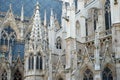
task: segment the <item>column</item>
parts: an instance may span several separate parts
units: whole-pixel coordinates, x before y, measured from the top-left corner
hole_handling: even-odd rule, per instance
[[[53,59],[51,59],[52,55],[51,57],[52,53],[52,51],[50,49],[49,56],[49,69],[48,76],[48,80],[52,80],[52,64],[51,60]]]

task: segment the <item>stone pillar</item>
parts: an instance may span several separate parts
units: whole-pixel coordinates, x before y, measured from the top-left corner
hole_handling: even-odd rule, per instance
[[[43,58],[41,59],[43,59],[43,63],[42,68],[43,66],[43,72],[45,69],[45,56],[43,54]]]
[[[116,72],[117,80],[120,80],[120,23],[115,23],[117,24],[113,24],[112,31],[112,38],[113,52],[115,53],[116,63]]]
[[[52,55],[51,57],[52,53],[51,52],[53,51],[50,51],[49,54],[49,67],[48,76],[48,80],[52,80],[52,64],[51,60],[53,59],[51,59]]]
[[[7,76],[8,80],[11,80],[11,69],[8,70],[8,75]]]
[[[76,51],[72,51],[72,61],[73,59],[72,64],[72,75],[71,73],[72,77],[71,75],[72,79],[72,80],[76,80],[77,75],[76,77],[77,67],[77,52]]]
[[[66,74],[66,80],[71,80],[71,71],[69,69]]]
[[[94,51],[95,65],[95,71],[94,80],[102,80],[101,77],[101,73],[100,69],[101,71],[100,66],[100,39],[99,41],[100,35],[100,28],[101,24],[100,26],[99,21],[100,18],[98,16],[99,19],[98,20],[97,27],[95,33],[95,39],[94,44],[95,48]]]
[[[102,80],[101,71],[100,70],[96,70],[94,76],[94,80]]]

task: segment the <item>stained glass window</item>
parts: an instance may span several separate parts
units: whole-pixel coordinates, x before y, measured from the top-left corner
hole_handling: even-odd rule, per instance
[[[103,80],[113,80],[112,71],[107,67],[105,68],[104,69],[102,73],[102,76]]]

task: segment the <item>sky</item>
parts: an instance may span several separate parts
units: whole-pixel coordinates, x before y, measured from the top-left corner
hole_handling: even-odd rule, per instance
[[[13,13],[16,15],[20,16],[21,12],[21,7],[23,4],[24,8],[24,15],[25,17],[29,17],[30,18],[33,14],[35,7],[36,2],[39,1],[40,5],[40,12],[41,18],[43,21],[45,9],[47,14],[47,18],[48,20],[46,21],[49,21],[50,13],[51,8],[53,8],[54,14],[57,14],[57,17],[60,22],[61,14],[61,2],[58,0],[0,0],[0,11],[3,12],[7,12],[9,8],[9,5],[12,4]]]

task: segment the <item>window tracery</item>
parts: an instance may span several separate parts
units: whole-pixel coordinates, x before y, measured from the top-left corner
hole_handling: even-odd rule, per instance
[[[13,29],[9,26],[5,28],[1,33],[1,45],[10,45],[11,44],[12,46],[15,41],[16,39],[16,34]]]
[[[102,76],[103,80],[113,80],[112,71],[107,67],[105,67],[102,73]]]
[[[4,70],[1,77],[2,77],[2,80],[7,80],[7,72]]]
[[[14,80],[22,80],[22,76],[18,69],[17,69],[15,73],[14,74]]]
[[[84,75],[83,80],[93,80],[93,74],[90,69],[86,69],[84,73]]]

